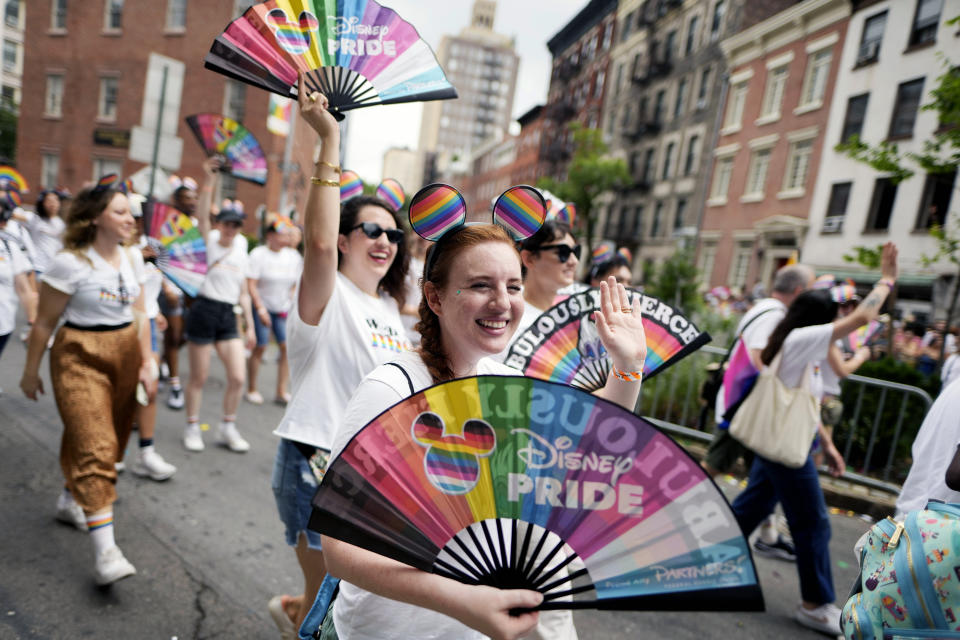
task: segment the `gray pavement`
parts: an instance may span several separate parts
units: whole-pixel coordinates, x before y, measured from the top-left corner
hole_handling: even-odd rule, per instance
[[[60,426],[50,390],[46,359],[42,368],[47,393],[37,404],[26,399],[17,388],[26,349],[13,338],[0,359],[0,523],[0,638],[157,638],[279,638],[265,605],[274,593],[296,593],[302,587],[294,555],[285,544],[269,484],[276,443],[272,431],[282,412],[277,406],[241,404],[238,426],[253,448],[247,455],[237,455],[213,444],[213,431],[206,432],[208,448],[202,453],[187,453],[179,443],[184,414],[161,407],[156,438],[158,450],[180,469],[169,482],[157,483],[125,473],[120,477],[115,515],[118,543],[137,568],[137,575],[104,590],[93,586],[92,554],[87,535],[54,521],[54,503],[62,482],[58,461]],[[574,615],[581,639],[669,638],[673,640],[708,638],[823,638],[796,625],[790,618],[799,596],[794,565],[758,557],[757,563],[767,605],[766,613],[652,613],[577,611]],[[869,524],[855,517],[832,515],[832,557],[838,598],[843,599],[856,573],[852,545]],[[204,397],[201,421],[216,425],[224,373],[216,362]],[[261,389],[271,398],[276,365],[266,364],[261,371]],[[736,495],[737,485],[721,483],[729,496]],[[127,451],[135,451],[135,434]]]

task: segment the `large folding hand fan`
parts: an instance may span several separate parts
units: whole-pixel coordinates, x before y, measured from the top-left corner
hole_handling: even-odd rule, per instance
[[[157,264],[159,270],[188,295],[196,296],[207,272],[206,244],[198,229],[194,226],[189,217],[169,205],[158,203],[153,205],[149,235],[159,241]]]
[[[313,529],[415,567],[467,583],[540,590],[546,596],[541,609],[588,608],[631,610],[763,610],[763,601],[749,547],[723,495],[694,459],[653,425],[614,404],[569,387],[531,378],[483,376],[452,381],[424,390],[389,409],[359,431],[328,468],[314,499]]]
[[[374,105],[457,98],[457,92],[447,79],[432,50],[420,37],[416,29],[393,11],[372,0],[272,0],[251,7],[216,39],[205,59],[206,67],[233,78],[288,97],[297,95],[298,72],[304,72],[308,88],[326,95],[334,112]]]
[[[592,392],[605,384],[612,363],[601,343],[598,331],[591,315],[600,308],[600,291],[596,288],[589,288],[564,299],[546,311],[522,333],[515,337],[504,362],[530,376],[576,386]],[[643,374],[645,378],[649,378],[665,369],[710,341],[710,334],[701,331],[679,311],[654,297],[628,289],[628,297],[640,296],[642,320],[647,344],[647,352]]]
[[[185,119],[208,157],[219,155],[225,160],[224,171],[238,178],[259,184],[265,184],[267,177],[267,163],[262,147],[250,131],[241,124],[230,118],[216,113],[202,113],[189,116]]]

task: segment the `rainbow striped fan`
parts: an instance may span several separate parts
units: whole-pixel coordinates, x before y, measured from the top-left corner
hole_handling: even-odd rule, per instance
[[[221,155],[225,163],[224,171],[238,178],[262,185],[266,183],[267,175],[267,163],[262,147],[250,131],[241,124],[232,119],[222,115],[213,113],[201,113],[186,117],[186,121],[208,157]]]
[[[598,389],[605,384],[612,364],[602,344],[595,324],[589,315],[599,309],[600,291],[596,288],[590,288],[567,297],[546,311],[527,329],[514,338],[507,356],[505,363],[530,376],[571,385],[590,391]],[[651,296],[628,289],[629,297],[641,296],[641,312],[647,347],[647,353],[643,374],[646,379],[657,374],[710,341],[710,334],[701,331],[676,309]]]
[[[881,334],[886,327],[886,323],[889,322],[889,317],[885,314],[861,327],[849,334],[844,342],[844,351],[851,353],[855,353],[860,347],[870,346]]]
[[[206,244],[199,231],[191,222],[190,218],[171,206],[155,202],[150,217],[150,236],[160,242],[158,246],[153,244],[158,253],[157,266],[160,271],[189,296],[196,296],[207,272],[207,258]]]
[[[447,79],[432,50],[420,37],[416,29],[393,11],[372,0],[273,0],[252,6],[216,38],[205,60],[206,67],[227,76],[287,97],[297,96],[298,71],[304,72],[308,89],[326,94],[333,112],[374,105],[457,98],[457,92]]]
[[[12,184],[18,191],[22,193],[29,190],[28,184],[20,172],[8,165],[0,165],[0,186]]]
[[[470,584],[540,590],[546,597],[540,609],[592,608],[626,610],[763,610],[763,601],[749,547],[723,495],[697,463],[679,445],[648,422],[613,404],[573,388],[531,378],[484,376],[452,381],[427,389],[395,405],[360,430],[328,468],[314,499],[313,529],[415,567]],[[571,564],[579,557],[584,568]]]

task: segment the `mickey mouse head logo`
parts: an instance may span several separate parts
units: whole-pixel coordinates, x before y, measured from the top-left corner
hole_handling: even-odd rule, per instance
[[[417,417],[412,426],[412,434],[415,441],[428,450],[424,458],[424,469],[429,480],[437,489],[446,494],[459,495],[467,493],[473,489],[479,478],[479,458],[488,456],[496,449],[496,436],[492,427],[482,420],[472,419],[464,423],[462,435],[446,434],[443,420],[436,413],[424,412]]]
[[[274,32],[277,43],[286,51],[292,54],[300,55],[308,51],[310,44],[311,32],[317,29],[319,25],[317,18],[311,13],[307,11],[302,11],[299,16],[299,22],[292,21],[283,9],[274,8],[266,16],[267,22]]]

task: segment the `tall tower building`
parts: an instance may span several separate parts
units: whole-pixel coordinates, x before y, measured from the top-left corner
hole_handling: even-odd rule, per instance
[[[425,103],[420,134],[420,151],[436,153],[438,168],[441,172],[452,163],[466,159],[470,152],[486,141],[506,135],[511,119],[519,59],[515,51],[513,38],[494,32],[493,26],[496,9],[496,0],[475,0],[470,24],[457,35],[443,36],[438,51],[438,58],[448,78],[458,91],[459,99]]]

